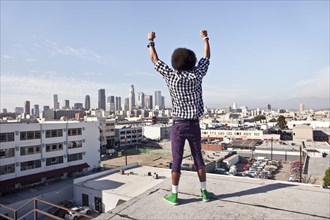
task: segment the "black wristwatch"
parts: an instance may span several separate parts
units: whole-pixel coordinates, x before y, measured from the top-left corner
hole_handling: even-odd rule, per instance
[[[155,45],[154,41],[149,41],[148,46],[147,44],[148,49],[150,46],[155,46]]]

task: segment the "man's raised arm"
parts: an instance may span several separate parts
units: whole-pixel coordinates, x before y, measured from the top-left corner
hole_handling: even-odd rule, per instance
[[[204,43],[204,58],[210,59],[211,53],[210,55],[210,50],[209,41],[208,34],[206,30],[202,30],[201,29],[200,34],[203,39]]]
[[[159,61],[158,57],[155,47],[154,39],[156,38],[155,32],[149,32],[148,34],[148,38],[149,42],[147,46],[148,46],[150,54],[151,61],[155,64]]]

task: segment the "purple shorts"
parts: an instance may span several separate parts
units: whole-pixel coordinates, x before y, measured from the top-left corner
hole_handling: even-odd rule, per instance
[[[197,170],[205,166],[202,155],[201,148],[201,133],[200,126],[198,122],[174,122],[171,129],[171,134],[172,156],[172,172],[181,172],[181,167],[183,156],[185,140],[188,140],[193,158],[194,160],[194,164]]]

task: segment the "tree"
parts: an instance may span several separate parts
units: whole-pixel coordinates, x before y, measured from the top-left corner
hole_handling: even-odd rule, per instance
[[[330,166],[325,172],[325,177],[324,175],[323,182],[324,182],[323,185],[328,186],[330,186]]]
[[[282,115],[280,115],[277,120],[277,126],[281,128],[281,129],[285,129],[286,127],[287,122],[286,121],[284,116]]]
[[[267,118],[263,115],[257,115],[259,116],[255,116],[254,119],[255,123],[257,121],[265,120]]]
[[[268,121],[270,122],[274,122],[278,121],[274,118],[273,118]]]

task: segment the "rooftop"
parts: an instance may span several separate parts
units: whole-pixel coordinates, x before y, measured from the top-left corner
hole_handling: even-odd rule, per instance
[[[320,186],[278,181],[274,180],[257,179],[211,174],[207,173],[207,187],[211,194],[211,200],[207,203],[203,203],[200,196],[199,183],[196,173],[188,171],[182,171],[182,175],[179,187],[179,206],[173,206],[165,202],[162,198],[165,194],[169,193],[171,189],[171,178],[166,179],[145,192],[118,206],[107,213],[102,214],[96,218],[100,220],[115,219],[238,219],[242,218],[253,219],[330,219],[330,190],[322,188]],[[165,171],[170,173],[170,169]]]

